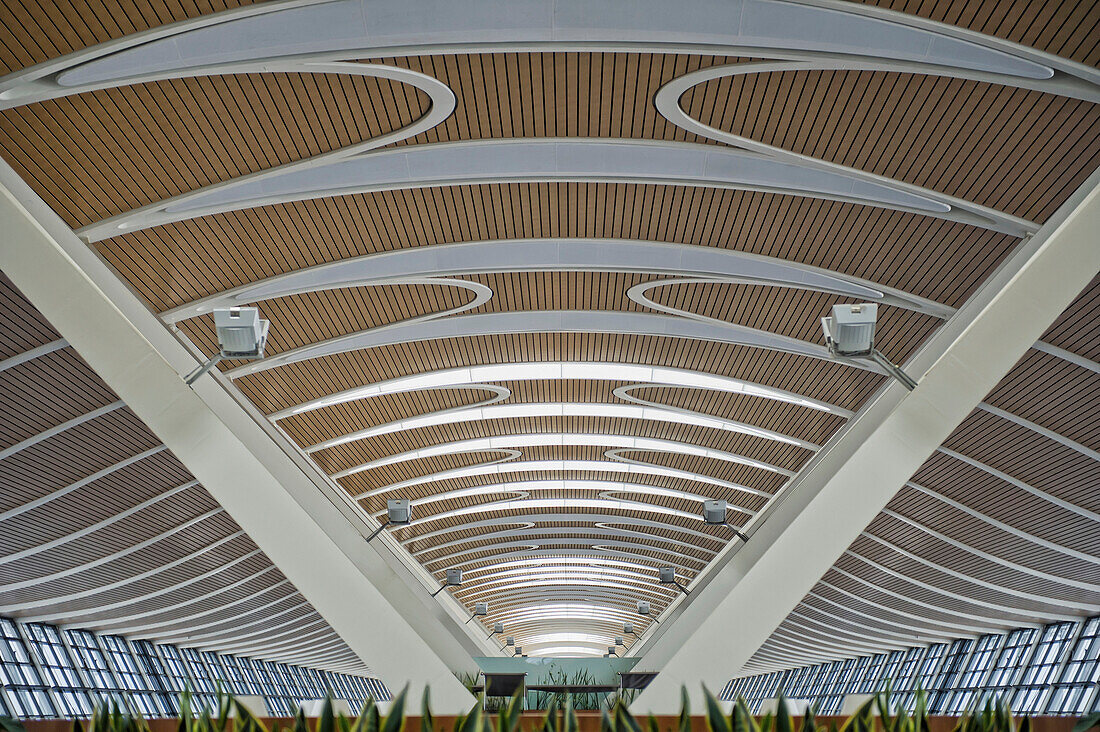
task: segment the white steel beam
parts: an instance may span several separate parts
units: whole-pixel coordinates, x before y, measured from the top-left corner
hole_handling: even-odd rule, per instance
[[[850,433],[821,452],[802,478],[793,485],[787,500],[751,524],[750,541],[718,560],[715,572],[669,614],[676,622],[665,622],[639,648],[639,669],[660,670],[660,675],[631,705],[636,713],[668,713],[679,708],[681,684],[698,700],[703,684],[716,691],[734,676],[902,486],[1005,375],[1100,270],[1100,247],[1096,247],[1095,232],[1100,230],[1100,175],[1098,171],[983,287],[906,367],[920,380],[914,392],[893,384],[854,421]]]
[[[221,504],[349,645],[391,687],[431,685],[436,711],[447,714],[466,711],[475,700],[453,675],[451,668],[471,668],[471,649],[491,648],[461,628],[457,604],[450,607],[419,595],[410,583],[423,580],[393,557],[389,562],[382,552],[393,552],[384,541],[364,542],[364,533],[371,530],[348,499],[342,504],[335,486],[326,486],[323,476],[315,476],[264,428],[259,417],[232,396],[216,377],[205,378],[192,390],[180,377],[194,368],[196,360],[10,168],[0,163],[0,227],[6,233],[0,246],[0,268],[114,391],[139,416]]]

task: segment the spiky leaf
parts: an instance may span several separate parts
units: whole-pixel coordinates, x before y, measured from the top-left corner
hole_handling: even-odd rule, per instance
[[[621,701],[616,705],[615,712],[615,719],[618,732],[643,732],[640,725],[637,720],[629,711]]]
[[[760,728],[754,717],[750,712],[743,696],[739,696],[733,708],[731,715],[731,722],[732,732],[759,732]]]
[[[1095,712],[1081,718],[1074,726],[1072,732],[1084,732],[1095,727],[1100,727],[1100,712]],[[1025,716],[1021,724],[1020,732],[1024,732],[1024,725],[1028,725],[1030,729],[1030,717]]]
[[[730,719],[726,717],[717,698],[705,687],[703,688],[706,710],[706,717],[708,728],[713,732],[732,732]]]
[[[793,732],[793,721],[790,714],[786,695],[782,689],[778,693],[775,717],[775,732]]]
[[[678,732],[691,732],[690,702],[690,698],[685,686],[681,686],[681,709],[678,721]]]
[[[421,732],[434,732],[434,719],[431,712],[430,705],[430,690],[426,686],[422,697],[421,712]],[[368,702],[373,704],[373,698]]]
[[[390,711],[386,716],[381,728],[381,732],[402,732],[405,722],[405,707],[408,689],[407,684],[392,701]]]

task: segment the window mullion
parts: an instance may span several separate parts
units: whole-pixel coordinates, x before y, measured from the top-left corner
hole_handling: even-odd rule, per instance
[[[46,693],[54,707],[56,715],[61,718],[69,706],[63,703],[59,693],[53,686],[51,677],[38,659],[37,646],[34,646],[23,621],[13,618],[13,625],[26,650],[27,655],[31,663],[38,673]]]
[[[1074,650],[1084,634],[1087,624],[1087,619],[1079,622],[1072,637],[1068,642],[1058,666],[1054,671],[1044,692],[1044,696],[1035,707],[1040,711],[1046,711],[1053,699],[1058,682],[1061,678],[1072,657]]]

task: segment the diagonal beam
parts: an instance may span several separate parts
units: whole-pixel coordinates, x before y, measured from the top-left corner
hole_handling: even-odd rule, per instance
[[[446,623],[459,627],[457,606],[450,610],[409,586],[418,576],[382,552],[391,551],[384,542],[366,543],[349,499],[341,504],[335,488],[308,472],[260,423],[262,416],[252,414],[214,378],[206,379],[193,391],[179,376],[194,367],[195,359],[5,163],[0,163],[0,228],[5,232],[0,251],[0,268],[97,373],[187,467],[364,662],[371,666],[390,687],[431,684],[435,706],[441,714],[466,711],[475,700],[453,675],[450,668],[471,668],[472,635],[465,643]]]
[[[822,451],[782,504],[753,524],[750,542],[719,560],[706,585],[669,614],[677,622],[665,623],[639,647],[640,669],[660,670],[660,675],[632,705],[633,712],[667,713],[678,708],[681,684],[698,698],[703,684],[716,691],[734,676],[902,486],[1005,375],[1100,270],[1100,247],[1096,247],[1095,232],[1100,230],[1100,175],[1098,171],[983,287],[908,366],[909,372],[924,375],[910,394],[894,383],[853,423],[851,433]]]

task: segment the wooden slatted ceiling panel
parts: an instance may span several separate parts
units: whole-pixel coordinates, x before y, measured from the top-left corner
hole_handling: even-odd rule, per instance
[[[471,293],[456,287],[418,286],[345,288],[263,301],[263,313],[272,323],[266,352],[269,357],[298,347],[425,314],[443,312],[471,299]],[[739,284],[701,285],[668,285],[650,292],[655,302],[711,318],[811,342],[819,340],[821,318],[835,302],[856,302],[836,295],[792,288]],[[543,272],[539,273],[490,275],[462,278],[489,287],[494,295],[487,303],[464,314],[548,310],[606,310],[655,312],[628,299],[627,290],[638,284],[663,278],[631,274]],[[882,307],[876,337],[890,358],[904,361],[942,321],[922,314]],[[181,326],[189,337],[208,354],[218,349],[212,316],[185,321]]]
[[[27,603],[39,603],[41,607],[51,606],[58,598],[81,592],[95,590],[133,577],[152,567],[157,567],[166,563],[165,557],[181,557],[190,555],[236,532],[238,528],[227,514],[218,514],[195,526],[193,530],[177,533],[145,548],[78,573],[13,590],[0,590],[0,601],[6,604]],[[256,549],[247,536],[240,536],[204,552],[180,566],[194,578],[224,565]],[[141,580],[125,581],[121,597],[137,596],[166,586],[156,576]],[[37,565],[21,579],[48,577],[53,573]],[[83,566],[88,557],[71,557],[64,568]],[[95,557],[106,556],[101,550]]]
[[[802,71],[741,76],[708,82],[693,89],[683,103],[684,108],[709,126],[783,148],[936,190],[1032,220],[1044,221],[1100,164],[1100,105],[1033,92],[968,81],[907,74],[849,71]]]
[[[1100,513],[1100,491],[1096,490],[1100,475],[1100,463],[1056,442],[1039,437],[1029,430],[992,415],[977,413],[968,418],[944,443],[945,447],[957,451],[1058,498]]]
[[[6,0],[0,6],[8,21],[0,29],[0,73],[12,71],[95,44],[161,25],[248,4],[248,0],[182,0],[169,4],[148,4],[120,0]],[[1100,65],[1100,45],[1095,31],[1100,21],[1100,13],[1094,4],[1077,0],[1037,3],[1026,0],[1007,0],[995,3],[959,3],[948,0],[860,0],[877,6],[962,27],[1021,43],[1090,65]]]
[[[836,569],[830,571],[824,578],[832,585],[843,588],[850,588],[858,594],[860,584],[843,574],[855,575],[888,592],[873,589],[863,583],[867,598],[879,603],[888,605],[899,601],[886,593],[894,593],[903,597],[910,597],[916,602],[899,604],[912,614],[919,616],[926,605],[944,606],[944,594],[913,584],[908,577],[898,577],[868,566],[856,557],[846,554],[836,563]],[[980,604],[958,601],[948,604],[944,609],[987,618],[1003,615],[1003,622],[1011,628],[1030,623],[1033,616],[1025,612],[1013,612],[1009,610],[993,610]],[[932,611],[932,617],[945,617],[944,611]],[[1059,610],[1052,604],[1046,611],[1053,613]],[[921,622],[916,619],[909,619],[914,623]],[[968,622],[980,622],[970,618]]]
[[[1100,274],[1090,284],[1075,300],[1063,315],[1056,320],[1043,336],[1044,341],[1091,360],[1100,362],[1100,285]]]
[[[8,612],[17,616],[59,614],[84,627],[109,631],[116,627],[156,624],[136,637],[159,637],[193,627],[201,621],[184,619],[199,612],[202,622],[224,626],[222,643],[232,643],[237,626],[269,615],[256,609],[277,595],[285,595],[287,607],[303,601],[290,585],[268,592],[284,578],[262,553],[238,562],[257,547],[241,534],[211,550],[209,546],[241,530],[226,513],[216,514],[181,532],[176,528],[217,508],[216,501],[197,485],[119,519],[119,514],[194,479],[166,449],[106,475],[80,488],[3,520],[0,572],[0,605],[23,607]],[[122,407],[66,430],[0,460],[0,481],[4,486],[0,512],[25,505],[161,443],[129,409]],[[3,410],[2,444],[7,447],[116,400],[115,396],[69,347],[6,369],[0,376],[0,406]],[[0,326],[0,341],[15,355],[57,338],[57,334],[4,276],[0,275],[0,304],[11,317]],[[359,666],[352,653],[328,630],[343,658]],[[101,522],[109,522],[90,534],[66,540],[69,535]],[[304,624],[318,618],[310,607],[296,611]],[[262,570],[263,574],[229,592],[223,589]],[[60,539],[59,545],[35,552],[36,548]],[[136,551],[127,550],[147,540],[150,544]],[[237,598],[245,602],[221,609]],[[18,552],[30,552],[21,558],[9,559]],[[275,649],[269,658],[286,657]],[[192,559],[167,566],[194,553]],[[262,635],[249,642],[262,645]],[[142,579],[133,578],[157,570]]]
[[[1096,32],[1100,24],[1100,8],[1094,3],[1071,0],[1037,3],[1026,0],[1004,0],[993,3],[961,3],[944,0],[858,0],[861,2],[958,26],[1031,46],[1090,65],[1100,65],[1100,35]]]
[[[295,441],[308,446],[365,428],[440,409],[475,404],[487,396],[486,392],[470,389],[455,391],[423,391],[352,401],[280,420],[278,424]],[[739,394],[717,393],[705,404],[700,403],[700,389],[645,388],[632,391],[633,396],[659,403],[700,412],[723,418],[736,415],[740,421],[822,445],[844,420],[834,415],[805,407]],[[496,382],[513,393],[508,403],[539,402],[558,402],[622,403],[612,392],[628,382],[584,380]]]
[[[548,237],[592,237],[635,238],[721,247],[797,261],[874,281],[954,306],[959,306],[1017,242],[1012,237],[927,217],[858,205],[771,194],[686,187],[559,183],[468,186],[355,195],[267,207],[218,215],[124,235],[96,244],[97,248],[154,310],[161,311],[223,290],[296,269],[355,256],[415,246],[499,238]]]
[[[2,113],[5,156],[72,225],[80,225],[213,182],[338,148],[407,124],[427,111],[427,96],[401,83],[333,75],[254,74],[149,83],[36,104]],[[976,200],[1024,216],[1044,219],[1100,162],[1098,105],[988,84],[875,72],[778,72],[709,82],[687,93],[686,108],[713,126]],[[558,53],[436,56],[381,60],[438,77],[457,93],[459,105],[449,120],[409,143],[497,137],[574,136],[623,137],[704,141],[664,121],[651,102],[662,83],[698,68],[738,61],[730,58],[639,54]]]
[[[412,373],[483,363],[506,363],[526,361],[604,361],[672,366],[716,373],[802,393],[808,397],[824,399],[844,408],[856,408],[872,393],[883,377],[834,363],[753,348],[670,338],[648,338],[626,335],[580,334],[531,334],[457,339],[447,342],[425,342],[360,351],[292,364],[236,380],[239,388],[267,414],[330,393]],[[706,394],[700,396],[699,408],[707,409]]]
[[[799,469],[811,453],[807,449],[728,431],[666,422],[587,417],[533,417],[466,422],[436,427],[428,427],[380,436],[366,440],[359,440],[325,450],[323,455],[317,454],[318,462],[337,471],[421,446],[483,437],[548,432],[573,432],[652,437],[737,453],[791,470]],[[743,465],[745,480],[759,472],[761,478],[770,474]]]
[[[986,605],[974,605],[975,613],[1008,612],[996,608],[1008,608],[1032,618],[1064,613],[1066,609],[1055,596],[1048,600],[1024,598],[1000,589],[984,587],[971,581],[935,568],[897,552],[885,549],[882,545],[865,536],[860,536],[852,546],[851,553],[843,557],[836,565],[856,575],[878,582],[882,578],[895,576],[876,569],[861,557],[868,559],[906,578],[910,578],[914,581],[906,585],[906,594],[917,591],[918,581],[979,602],[990,603],[995,606],[992,610]],[[940,594],[935,601],[948,607],[968,607],[965,602]]]
[[[1069,363],[1056,357],[1031,349],[986,398],[988,403],[1016,414],[1094,449],[1100,449],[1100,418],[1095,407],[1100,401],[1100,374]]]
[[[93,410],[116,401],[116,397],[76,354],[70,347],[29,361],[0,373],[0,411],[5,417],[0,423],[0,449],[5,449]],[[58,384],[65,384],[67,388],[63,392],[53,388]]]
[[[906,488],[890,503],[889,508],[959,542],[1035,570],[1040,576],[1008,567],[952,545],[896,518],[881,514],[835,566],[871,584],[896,592],[902,598],[893,598],[852,579],[832,583],[847,589],[856,599],[863,598],[929,618],[927,610],[914,611],[905,598],[921,599],[933,605],[986,618],[968,622],[991,630],[1050,620],[1054,616],[1080,613],[1072,603],[1100,604],[1100,590],[1088,590],[1057,582],[1057,578],[1100,585],[1096,565],[1010,533],[912,488]],[[953,433],[944,445],[1085,511],[1100,512],[1097,492],[1098,464],[1079,452],[1000,417],[976,409]],[[1100,534],[1095,521],[956,458],[937,452],[913,476],[914,483],[1021,531],[1073,551],[1095,556]],[[1095,406],[1100,402],[1100,374],[1038,351],[1028,351],[985,400],[1095,449],[1100,427]],[[1100,277],[1080,294],[1043,337],[1076,352],[1090,348],[1100,302],[1097,296]],[[779,668],[774,659],[784,657],[780,645],[768,641],[747,668]],[[801,631],[785,621],[774,638],[802,638]],[[863,640],[871,645],[894,642],[888,635],[869,633]],[[845,646],[844,638],[824,634],[821,640]],[[815,601],[808,597],[796,611],[799,616]],[[912,559],[884,544],[884,540],[917,557]],[[867,613],[884,618],[892,617],[887,611],[870,609]],[[951,595],[928,591],[918,583],[940,588]],[[900,578],[876,568],[872,562],[900,574]],[[819,585],[813,590],[820,595],[827,589]],[[853,647],[853,656],[867,652]]]
[[[403,127],[423,115],[429,104],[427,95],[399,82],[347,75],[277,73],[174,80],[108,90],[7,110],[0,117],[0,139],[4,139],[3,153],[25,180],[73,227],[213,183],[340,148]]]
[[[1029,534],[1080,552],[1089,553],[1100,545],[1100,528],[1095,521],[1029,493],[986,472],[938,452],[930,458],[913,478],[914,483],[961,504],[973,506],[992,519],[1011,525],[1017,524],[1022,516],[1028,516],[1026,530]],[[1080,504],[1088,508],[1089,499]]]

